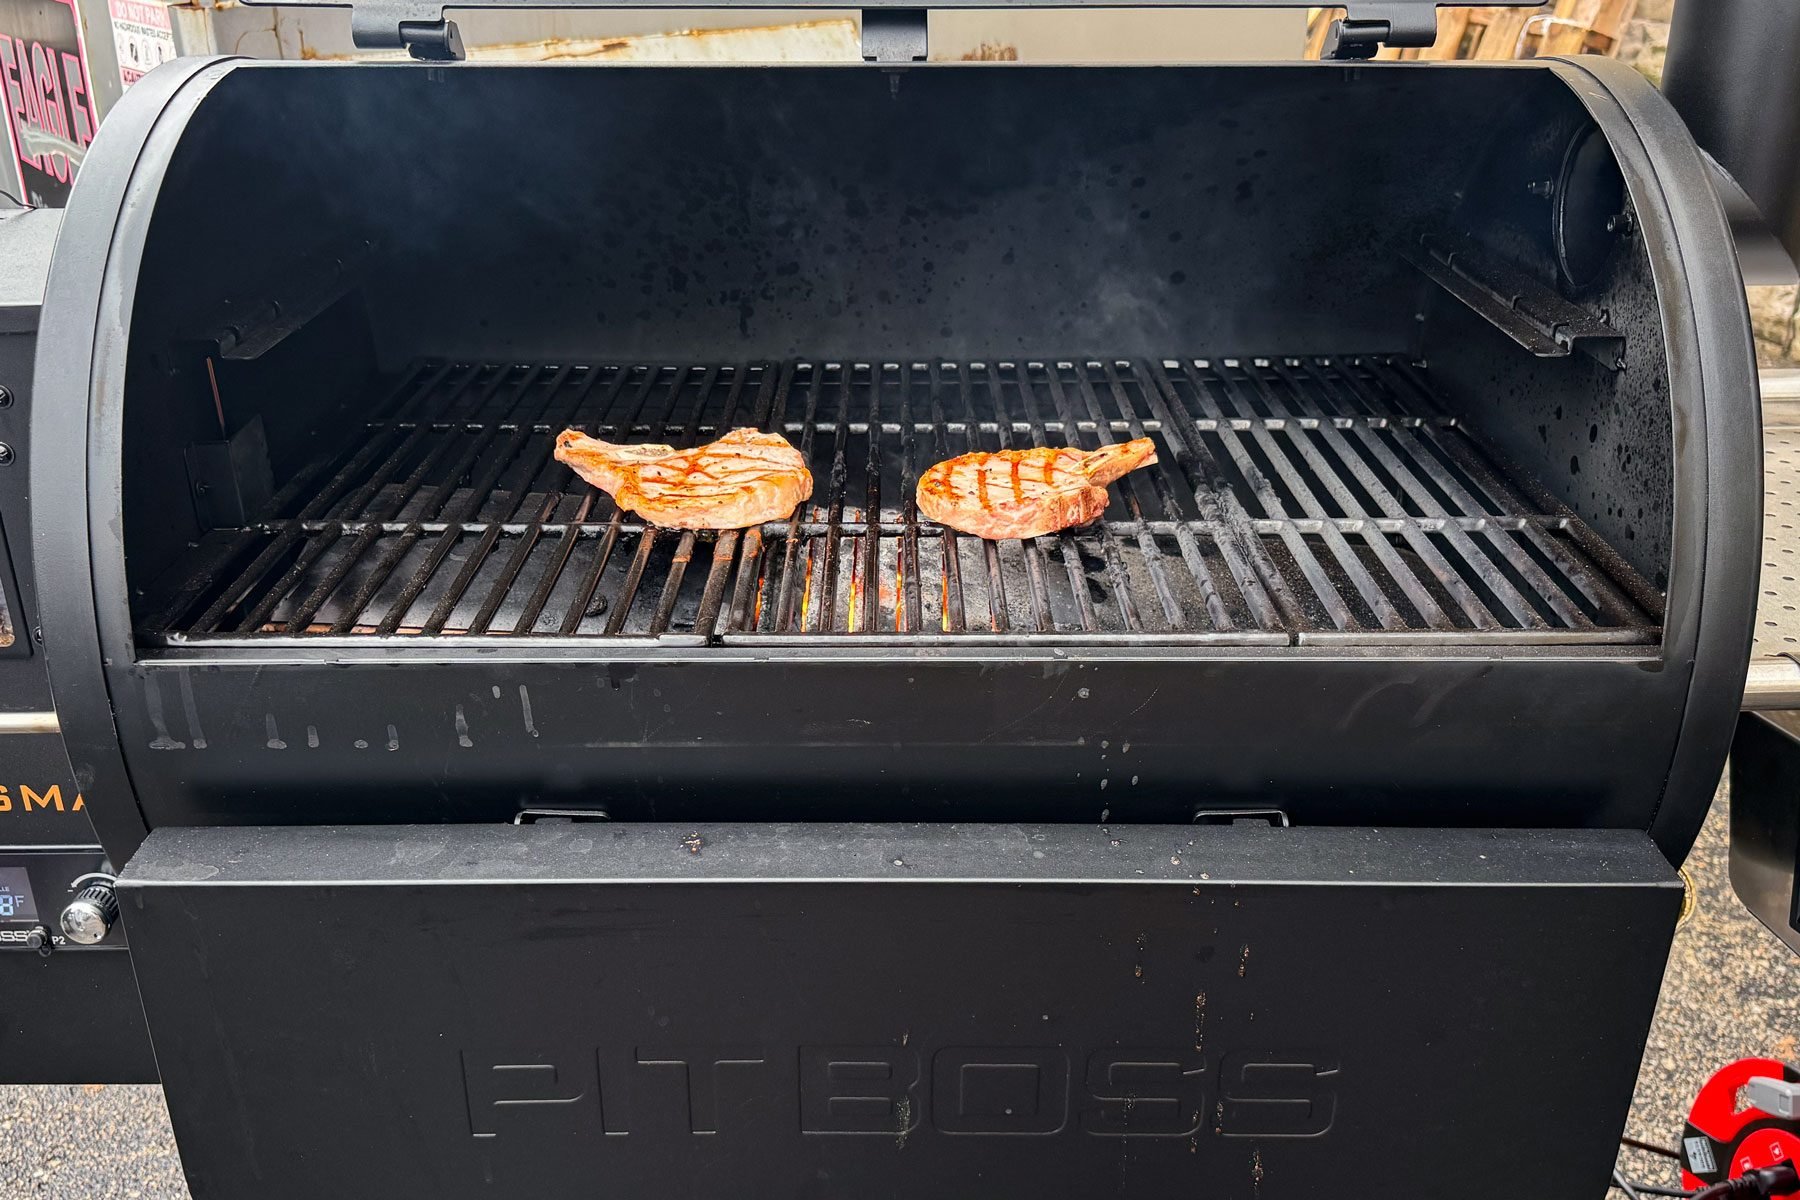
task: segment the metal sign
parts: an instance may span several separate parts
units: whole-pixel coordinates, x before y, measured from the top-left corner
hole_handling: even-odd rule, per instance
[[[0,106],[4,107],[11,162],[22,190],[21,199],[38,206],[63,204],[98,125],[81,26],[73,0],[0,0]]]
[[[168,8],[157,0],[109,0],[109,10],[121,84],[127,88],[156,66],[177,56]]]

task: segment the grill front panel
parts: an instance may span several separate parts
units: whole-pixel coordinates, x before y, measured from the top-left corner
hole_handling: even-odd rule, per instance
[[[1391,356],[1339,359],[1065,359],[961,363],[827,362],[601,366],[417,363],[340,450],[299,472],[276,497],[268,520],[207,534],[143,611],[139,638],[150,645],[252,645],[287,638],[431,637],[644,638],[699,643],[855,638],[866,643],[940,640],[1264,644],[1389,641],[1644,644],[1658,641],[1661,599],[1574,516],[1486,452],[1437,399],[1425,368]],[[554,436],[568,425],[613,440],[697,444],[743,424],[781,432],[804,453],[816,478],[814,497],[789,519],[736,533],[652,529],[551,459]],[[937,460],[972,450],[1066,444],[1090,448],[1143,435],[1157,440],[1160,463],[1116,483],[1106,520],[1032,541],[985,542],[920,519],[912,496],[920,473]]]

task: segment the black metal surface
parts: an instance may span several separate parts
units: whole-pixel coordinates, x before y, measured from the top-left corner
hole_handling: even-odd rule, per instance
[[[51,706],[43,662],[36,654],[36,593],[31,572],[29,467],[31,462],[29,428],[33,404],[33,361],[44,277],[58,225],[55,213],[30,213],[0,219],[0,333],[0,389],[7,401],[0,405],[0,474],[0,712],[45,711]]]
[[[1729,748],[1750,656],[1760,558],[1762,422],[1755,354],[1743,281],[1733,252],[1731,229],[1698,150],[1677,114],[1623,64],[1595,58],[1559,67],[1583,88],[1607,93],[1593,105],[1603,128],[1621,116],[1637,130],[1636,144],[1613,138],[1657,272],[1689,300],[1667,312],[1670,401],[1678,426],[1692,418],[1704,429],[1705,454],[1678,451],[1695,446],[1692,433],[1676,443],[1676,495],[1704,500],[1674,504],[1673,544],[1665,623],[1672,628],[1692,621],[1695,669],[1685,702],[1681,734],[1669,766],[1667,787],[1650,828],[1653,836],[1672,860],[1682,859],[1698,834]]]
[[[61,1084],[156,1083],[159,1078],[129,953],[58,952],[45,957],[30,951],[0,953],[0,990],[9,1000],[0,1010],[0,1084]]]
[[[1741,714],[1731,752],[1731,819],[1730,874],[1734,891],[1745,906],[1790,947],[1800,954],[1800,713],[1784,711]]]
[[[1571,515],[1531,503],[1444,409],[1423,370],[1395,358],[1212,360],[545,367],[420,364],[338,456],[315,462],[286,487],[269,522],[209,534],[141,630],[147,641],[189,646],[283,637],[362,634],[687,637],[704,642],[839,633],[918,641],[950,635],[1120,637],[1148,645],[1169,637],[1274,644],[1322,639],[1654,643],[1661,600]],[[779,431],[808,455],[819,486],[792,519],[723,535],[650,529],[549,457],[556,432],[571,425],[613,440],[697,444],[741,424]],[[1119,482],[1108,520],[1030,542],[986,543],[918,518],[912,493],[930,463],[966,450],[1066,444],[1090,447],[1147,435],[1159,441],[1160,465]]]
[[[157,1074],[122,926],[116,925],[102,942],[86,946],[67,941],[58,927],[59,912],[78,893],[73,881],[106,866],[105,855],[93,841],[85,816],[77,816],[82,832],[63,845],[0,845],[0,870],[26,872],[37,910],[34,920],[0,919],[0,993],[9,999],[0,1009],[0,1083],[104,1083],[155,1082]],[[0,809],[0,828],[16,836],[20,825]],[[49,952],[39,950],[34,931],[48,938]],[[0,749],[20,740],[9,737]]]
[[[618,826],[522,829],[158,830],[126,874],[122,894],[176,1131],[195,1198],[546,1196],[648,1196],[981,1197],[1192,1195],[1268,1200],[1317,1195],[1323,1181],[1377,1179],[1394,1195],[1431,1195],[1452,1176],[1462,1197],[1512,1197],[1519,1144],[1531,1145],[1543,1196],[1588,1200],[1606,1184],[1682,890],[1643,835],[1218,828]]]
[[[133,286],[109,271],[108,244],[122,223],[141,237],[151,214],[126,202],[128,187],[167,164],[167,150],[143,156],[157,120],[189,113],[230,67],[197,58],[147,77],[114,108],[89,148],[79,187],[72,190],[44,294],[44,309],[52,315],[42,323],[34,384],[45,401],[33,412],[31,486],[34,502],[69,519],[32,523],[34,574],[42,596],[39,612],[63,740],[79,787],[104,798],[90,807],[94,831],[115,861],[125,861],[147,830],[113,727],[109,688],[95,634],[129,636],[129,614],[96,600],[91,530],[117,518],[122,510],[119,473],[104,479],[90,476],[88,452],[119,448],[118,438],[102,433],[89,444],[89,405],[97,379],[104,388],[107,364],[117,366],[125,351],[124,314],[112,307],[103,318],[102,296]]]
[[[1683,0],[1674,7],[1662,88],[1698,142],[1743,190],[1792,257],[1800,257],[1800,136],[1800,8],[1782,0]]]

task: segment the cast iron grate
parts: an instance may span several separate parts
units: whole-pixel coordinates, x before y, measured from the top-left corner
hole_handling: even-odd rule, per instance
[[[283,638],[451,637],[652,638],[697,643],[850,637],[877,640],[1240,642],[1650,643],[1658,640],[1661,599],[1577,519],[1502,469],[1434,399],[1425,369],[1395,357],[1325,359],[1050,360],[949,363],[786,362],[707,366],[426,363],[412,368],[343,451],[302,471],[278,494],[268,521],[207,534],[139,634],[150,645],[261,643]],[[784,432],[813,464],[816,494],[792,519],[741,532],[699,533],[647,528],[550,458],[554,434],[570,424],[611,439],[692,444],[742,424]],[[1161,464],[1117,483],[1107,520],[1030,542],[986,543],[919,519],[911,498],[920,470],[969,449],[1068,443],[1091,447],[1140,435],[1157,439]]]

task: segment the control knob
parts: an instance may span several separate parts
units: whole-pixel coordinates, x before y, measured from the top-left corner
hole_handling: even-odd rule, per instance
[[[107,882],[94,882],[83,888],[61,913],[59,923],[64,934],[72,942],[84,945],[92,945],[104,939],[119,916],[119,902],[113,886]]]

